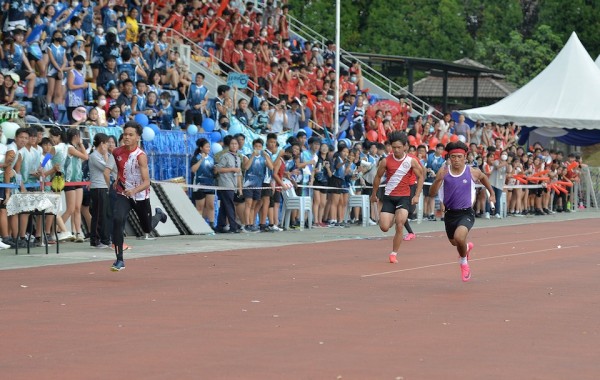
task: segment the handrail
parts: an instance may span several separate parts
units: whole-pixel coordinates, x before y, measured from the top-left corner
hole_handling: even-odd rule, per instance
[[[413,104],[413,108],[422,114],[431,114],[435,119],[439,120],[444,115],[433,107],[395,82],[386,77],[382,74],[344,49],[340,48],[340,63],[344,63],[348,67],[352,60],[360,62],[364,77],[374,84],[380,87],[380,89],[388,93],[393,100],[399,100],[396,94],[401,94],[409,98]],[[289,27],[291,32],[306,40],[319,41],[323,47],[327,39],[319,33],[315,31],[310,27],[288,14]]]

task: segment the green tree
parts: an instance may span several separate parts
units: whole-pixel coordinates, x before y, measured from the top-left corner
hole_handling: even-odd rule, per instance
[[[564,43],[558,35],[554,33],[549,26],[541,25],[535,32],[531,39],[523,39],[522,35],[517,31],[511,31],[508,42],[502,42],[496,39],[488,38],[476,43],[475,55],[475,59],[489,66],[506,73],[508,80],[518,85],[524,85],[546,67],[556,55]]]
[[[539,24],[547,24],[565,41],[568,39],[572,32],[576,32],[582,43],[591,54],[594,59],[600,52],[600,33],[598,33],[598,25],[600,21],[600,2],[593,0],[572,0],[568,1],[552,0],[545,0],[540,7],[539,14]]]

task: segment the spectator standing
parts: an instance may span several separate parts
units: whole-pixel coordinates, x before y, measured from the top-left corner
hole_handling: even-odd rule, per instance
[[[90,181],[91,213],[90,240],[90,246],[96,248],[108,248],[110,244],[110,233],[108,227],[107,210],[110,206],[109,201],[110,176],[115,164],[114,157],[111,161],[108,152],[108,136],[102,133],[94,134],[94,148],[89,157],[88,163],[89,167]]]
[[[85,94],[84,90],[88,88],[89,85],[85,81],[83,70],[85,62],[85,57],[79,55],[74,58],[74,67],[67,73],[67,94],[65,104],[69,120],[72,125],[75,121],[73,116],[73,112],[76,108],[84,105],[85,98]]]
[[[214,174],[215,163],[214,158],[210,155],[211,147],[209,140],[202,138],[196,141],[196,149],[191,161],[191,171],[194,176],[194,185],[211,186],[215,186],[215,172]],[[195,203],[196,208],[201,215],[208,221],[209,226],[213,229],[215,228],[214,221],[214,204],[215,190],[211,189],[198,188],[194,189],[192,197]]]
[[[245,173],[243,187],[243,193],[245,200],[244,219],[243,223],[245,224],[244,230],[247,232],[259,232],[259,228],[255,224],[257,214],[260,210],[262,194],[261,188],[263,185],[267,169],[274,168],[268,154],[264,150],[263,142],[260,138],[253,141],[253,152],[248,155],[244,162],[244,167]]]
[[[303,108],[297,100],[293,100],[291,103],[291,108],[286,111],[287,120],[287,124],[285,129],[291,131],[295,136],[300,129],[300,125],[305,122],[305,114]]]
[[[81,138],[79,129],[69,129],[67,133],[67,156],[64,167],[65,179],[66,183],[72,182],[76,183],[80,183],[83,177],[82,166],[83,161],[88,159],[88,155]],[[83,196],[83,185],[79,184],[68,185],[64,188],[66,203],[66,209],[62,217],[63,221],[71,219],[72,230],[75,234],[75,242],[81,243],[85,240],[81,230],[81,208]]]
[[[202,112],[203,104],[205,104],[207,99],[208,89],[204,85],[205,74],[198,72],[195,77],[195,82],[190,85],[185,114],[185,121],[186,125],[193,124],[198,126],[202,125]]]
[[[495,198],[495,208],[496,212],[495,217],[498,218],[503,217],[500,215],[501,209],[500,207],[501,197],[504,190],[504,186],[506,182],[506,178],[508,165],[508,156],[506,152],[502,152],[499,160],[494,160],[492,164],[492,169],[489,177],[489,181],[491,185],[494,192]]]
[[[471,141],[471,136],[470,125],[466,124],[464,115],[460,115],[459,118],[458,123],[455,125],[454,130],[454,134],[460,136],[458,137],[463,136],[464,140],[464,143],[468,146],[470,145]]]
[[[239,147],[237,139],[232,138],[228,144],[229,151],[221,155],[215,166],[215,171],[218,175],[218,186],[226,188],[228,190],[218,190],[217,194],[220,200],[220,204],[216,231],[221,233],[225,232],[226,221],[229,221],[229,232],[236,233],[241,232],[241,227],[236,221],[234,201],[234,194],[237,192],[241,197],[242,193],[242,184],[241,159],[237,153]]]
[[[287,118],[286,108],[286,104],[285,100],[281,100],[276,104],[275,109],[270,112],[270,132],[277,133],[282,133],[286,127],[288,123]]]

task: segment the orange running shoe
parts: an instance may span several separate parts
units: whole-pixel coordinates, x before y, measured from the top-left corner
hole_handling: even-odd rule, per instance
[[[393,254],[390,254],[389,257],[389,262],[393,264],[396,264],[398,262],[397,259],[397,255]]]

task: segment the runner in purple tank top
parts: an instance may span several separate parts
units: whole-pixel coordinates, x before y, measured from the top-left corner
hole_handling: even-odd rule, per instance
[[[475,216],[472,206],[475,200],[475,181],[478,180],[490,193],[490,202],[495,202],[494,192],[486,175],[478,169],[466,165],[466,156],[468,149],[467,145],[459,141],[448,144],[445,149],[450,162],[450,166],[444,165],[438,172],[429,192],[430,196],[435,197],[438,193],[446,209],[444,218],[446,233],[451,244],[457,248],[460,258],[461,277],[464,282],[469,281],[471,277],[471,271],[468,263],[469,255],[474,246],[473,242],[467,242],[469,230],[474,226]]]

